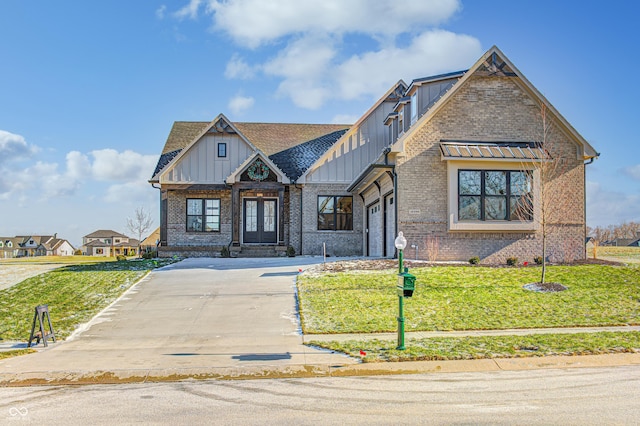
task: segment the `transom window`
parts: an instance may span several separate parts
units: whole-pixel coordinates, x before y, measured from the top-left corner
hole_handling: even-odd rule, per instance
[[[353,202],[351,196],[318,196],[318,230],[329,230],[333,231],[344,230],[353,230],[353,213],[352,206]]]
[[[458,170],[458,220],[473,220],[492,221],[496,220],[523,221],[529,221],[533,220],[532,196],[533,178],[531,172],[526,171],[474,170]]]
[[[220,232],[220,199],[187,199],[187,206],[186,227],[187,232]]]

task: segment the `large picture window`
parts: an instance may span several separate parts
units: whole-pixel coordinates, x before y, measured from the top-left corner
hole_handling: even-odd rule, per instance
[[[187,199],[187,206],[186,227],[187,232],[220,232],[220,199]]]
[[[529,221],[533,220],[532,197],[533,179],[530,171],[475,170],[458,170],[458,220],[505,221]]]
[[[318,196],[318,230],[330,230],[334,231],[345,230],[353,230],[353,211],[352,207],[353,201],[351,196]]]

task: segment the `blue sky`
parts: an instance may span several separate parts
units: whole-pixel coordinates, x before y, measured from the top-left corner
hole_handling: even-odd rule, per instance
[[[633,77],[640,63],[637,22],[640,6],[631,1],[563,1],[443,0],[439,1],[319,0],[253,0],[39,1],[5,0],[0,3],[0,236],[56,233],[78,246],[82,236],[101,228],[127,233],[126,220],[140,205],[152,212],[158,224],[158,192],[147,183],[174,120],[209,121],[222,111],[233,121],[337,123],[354,122],[392,83],[470,67],[494,43],[602,155],[587,171],[588,223],[593,226],[640,219],[640,145],[635,130],[639,111],[640,87]]]

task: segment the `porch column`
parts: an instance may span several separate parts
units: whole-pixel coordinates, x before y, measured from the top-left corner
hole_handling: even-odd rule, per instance
[[[279,230],[278,241],[278,245],[284,245],[284,190],[284,186],[281,186],[278,190],[278,219],[279,223],[278,226]]]
[[[240,190],[235,184],[232,187],[232,246],[240,246],[239,239],[239,229],[240,217],[242,213],[242,207],[240,201]]]

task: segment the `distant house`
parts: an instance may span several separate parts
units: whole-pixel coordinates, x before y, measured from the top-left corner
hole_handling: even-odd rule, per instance
[[[59,238],[56,233],[52,236],[41,236],[37,235],[8,237],[0,237],[0,257],[4,258],[23,257],[46,256],[70,256],[74,254],[74,248],[67,240]]]
[[[20,248],[20,239],[13,237],[0,237],[0,258],[13,258],[18,257],[19,252]]]
[[[636,232],[636,236],[633,238],[616,238],[610,242],[612,246],[622,247],[635,246],[639,246],[640,242],[640,231]]]
[[[139,241],[112,230],[98,230],[83,237],[83,245],[81,249],[84,255],[95,256],[114,257],[119,255],[130,256],[138,255],[138,247]]]
[[[596,245],[596,240],[592,237],[587,237],[585,246],[586,250],[586,257],[588,258],[589,256],[594,254],[594,249]]]
[[[633,247],[640,247],[640,231],[636,231],[636,236],[628,245],[628,246]]]
[[[157,248],[160,238],[160,229],[159,227],[154,231],[146,238],[141,242],[140,250],[145,253],[157,250]]]

